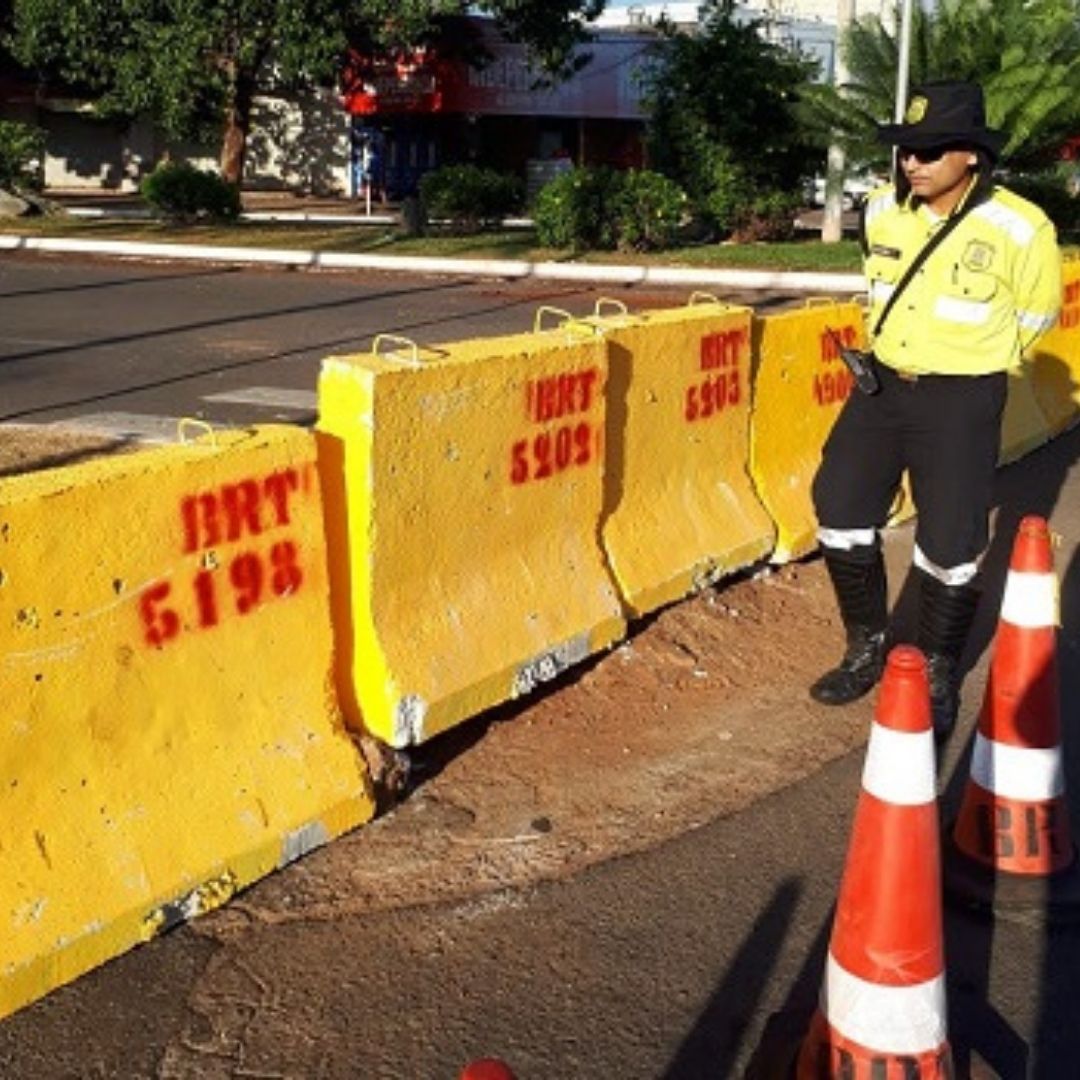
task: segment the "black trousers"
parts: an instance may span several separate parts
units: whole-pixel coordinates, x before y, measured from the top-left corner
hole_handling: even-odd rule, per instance
[[[859,529],[883,527],[905,469],[909,470],[917,515],[916,542],[925,556],[944,570],[976,561],[988,544],[988,521],[1007,387],[1005,372],[976,376],[930,375],[907,381],[886,365],[876,363],[882,390],[871,397],[853,389],[827,441],[812,490],[819,525],[834,529]]]

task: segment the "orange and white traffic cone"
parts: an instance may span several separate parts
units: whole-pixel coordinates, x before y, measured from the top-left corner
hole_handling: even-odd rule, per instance
[[[481,1058],[473,1061],[466,1065],[460,1075],[458,1080],[515,1080],[514,1075],[505,1062],[496,1058]]]
[[[947,1040],[938,817],[935,778],[935,756],[925,658],[913,646],[898,646],[889,653],[872,727],[844,874],[841,882],[819,1006],[798,1056],[797,1080],[841,1077],[928,1080],[952,1078],[951,1050]]]
[[[1005,916],[1011,911],[1063,914],[1074,907],[1080,915],[1080,883],[1065,794],[1055,630],[1059,621],[1058,583],[1054,570],[1050,529],[1043,518],[1029,515],[1020,524],[1012,552],[985,696],[977,727],[969,777],[947,854],[945,880],[948,891],[981,907],[991,907]]]

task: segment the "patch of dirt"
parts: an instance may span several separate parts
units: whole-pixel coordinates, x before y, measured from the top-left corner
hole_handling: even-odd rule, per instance
[[[722,815],[730,814],[866,741],[872,698],[846,709],[828,709],[810,701],[805,688],[840,653],[841,633],[823,564],[815,561],[773,568],[695,596],[638,625],[628,640],[543,696],[475,719],[414,752],[419,782],[406,801],[373,822],[260,883],[225,908],[193,924],[195,932],[224,940],[258,923],[339,919],[379,909],[433,903],[571,874],[603,859],[651,846]]]
[[[95,457],[133,449],[131,441],[61,427],[53,428],[32,425],[0,424],[0,477],[15,475],[76,463]]]

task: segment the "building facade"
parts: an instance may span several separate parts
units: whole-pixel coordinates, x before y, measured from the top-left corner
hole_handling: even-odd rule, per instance
[[[501,37],[490,19],[471,19],[492,61],[479,69],[434,48],[377,60],[354,59],[340,91],[314,90],[282,98],[258,98],[255,106],[244,182],[253,187],[278,187],[313,193],[399,199],[414,192],[423,173],[447,163],[474,162],[520,176],[531,190],[570,164],[642,167],[645,162],[642,84],[662,18],[691,33],[698,27],[698,3],[660,3],[608,9],[596,23],[594,39],[587,47],[591,61],[570,79],[550,86],[530,63],[525,47]],[[48,138],[44,175],[47,188],[133,190],[165,153],[211,168],[215,155],[197,147],[166,146],[149,121],[120,125],[95,118],[91,103],[45,95],[26,85],[5,96],[0,115],[43,127]],[[769,38],[818,59],[821,78],[832,78],[836,43],[835,0],[765,0],[738,8],[744,18],[758,20]],[[860,0],[859,13],[880,9],[883,0]]]
[[[423,172],[447,163],[473,162],[535,180],[570,163],[639,167],[644,163],[642,137],[645,119],[641,101],[641,82],[656,35],[642,32],[599,31],[588,49],[592,61],[569,80],[545,85],[523,46],[500,37],[489,20],[478,22],[483,43],[492,60],[481,68],[459,59],[442,58],[435,49],[368,63],[358,58],[346,81],[343,103],[352,120],[354,172],[351,193],[358,194],[360,184],[370,181],[396,199],[413,193]],[[373,144],[378,150],[373,166],[367,154]]]

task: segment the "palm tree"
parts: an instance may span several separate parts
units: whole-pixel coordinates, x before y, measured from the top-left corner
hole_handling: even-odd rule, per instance
[[[915,6],[912,23],[910,80],[912,84],[937,78],[967,79],[983,85],[989,124],[1010,133],[1002,158],[1017,166],[1046,161],[1067,137],[1080,133],[1080,0],[941,0],[930,10]],[[880,167],[888,162],[888,150],[876,141],[875,124],[890,120],[893,114],[899,46],[894,26],[884,24],[878,16],[865,16],[852,23],[841,43],[851,80],[843,86],[814,85],[804,96],[803,120],[821,136],[831,132],[844,146],[850,160]]]

